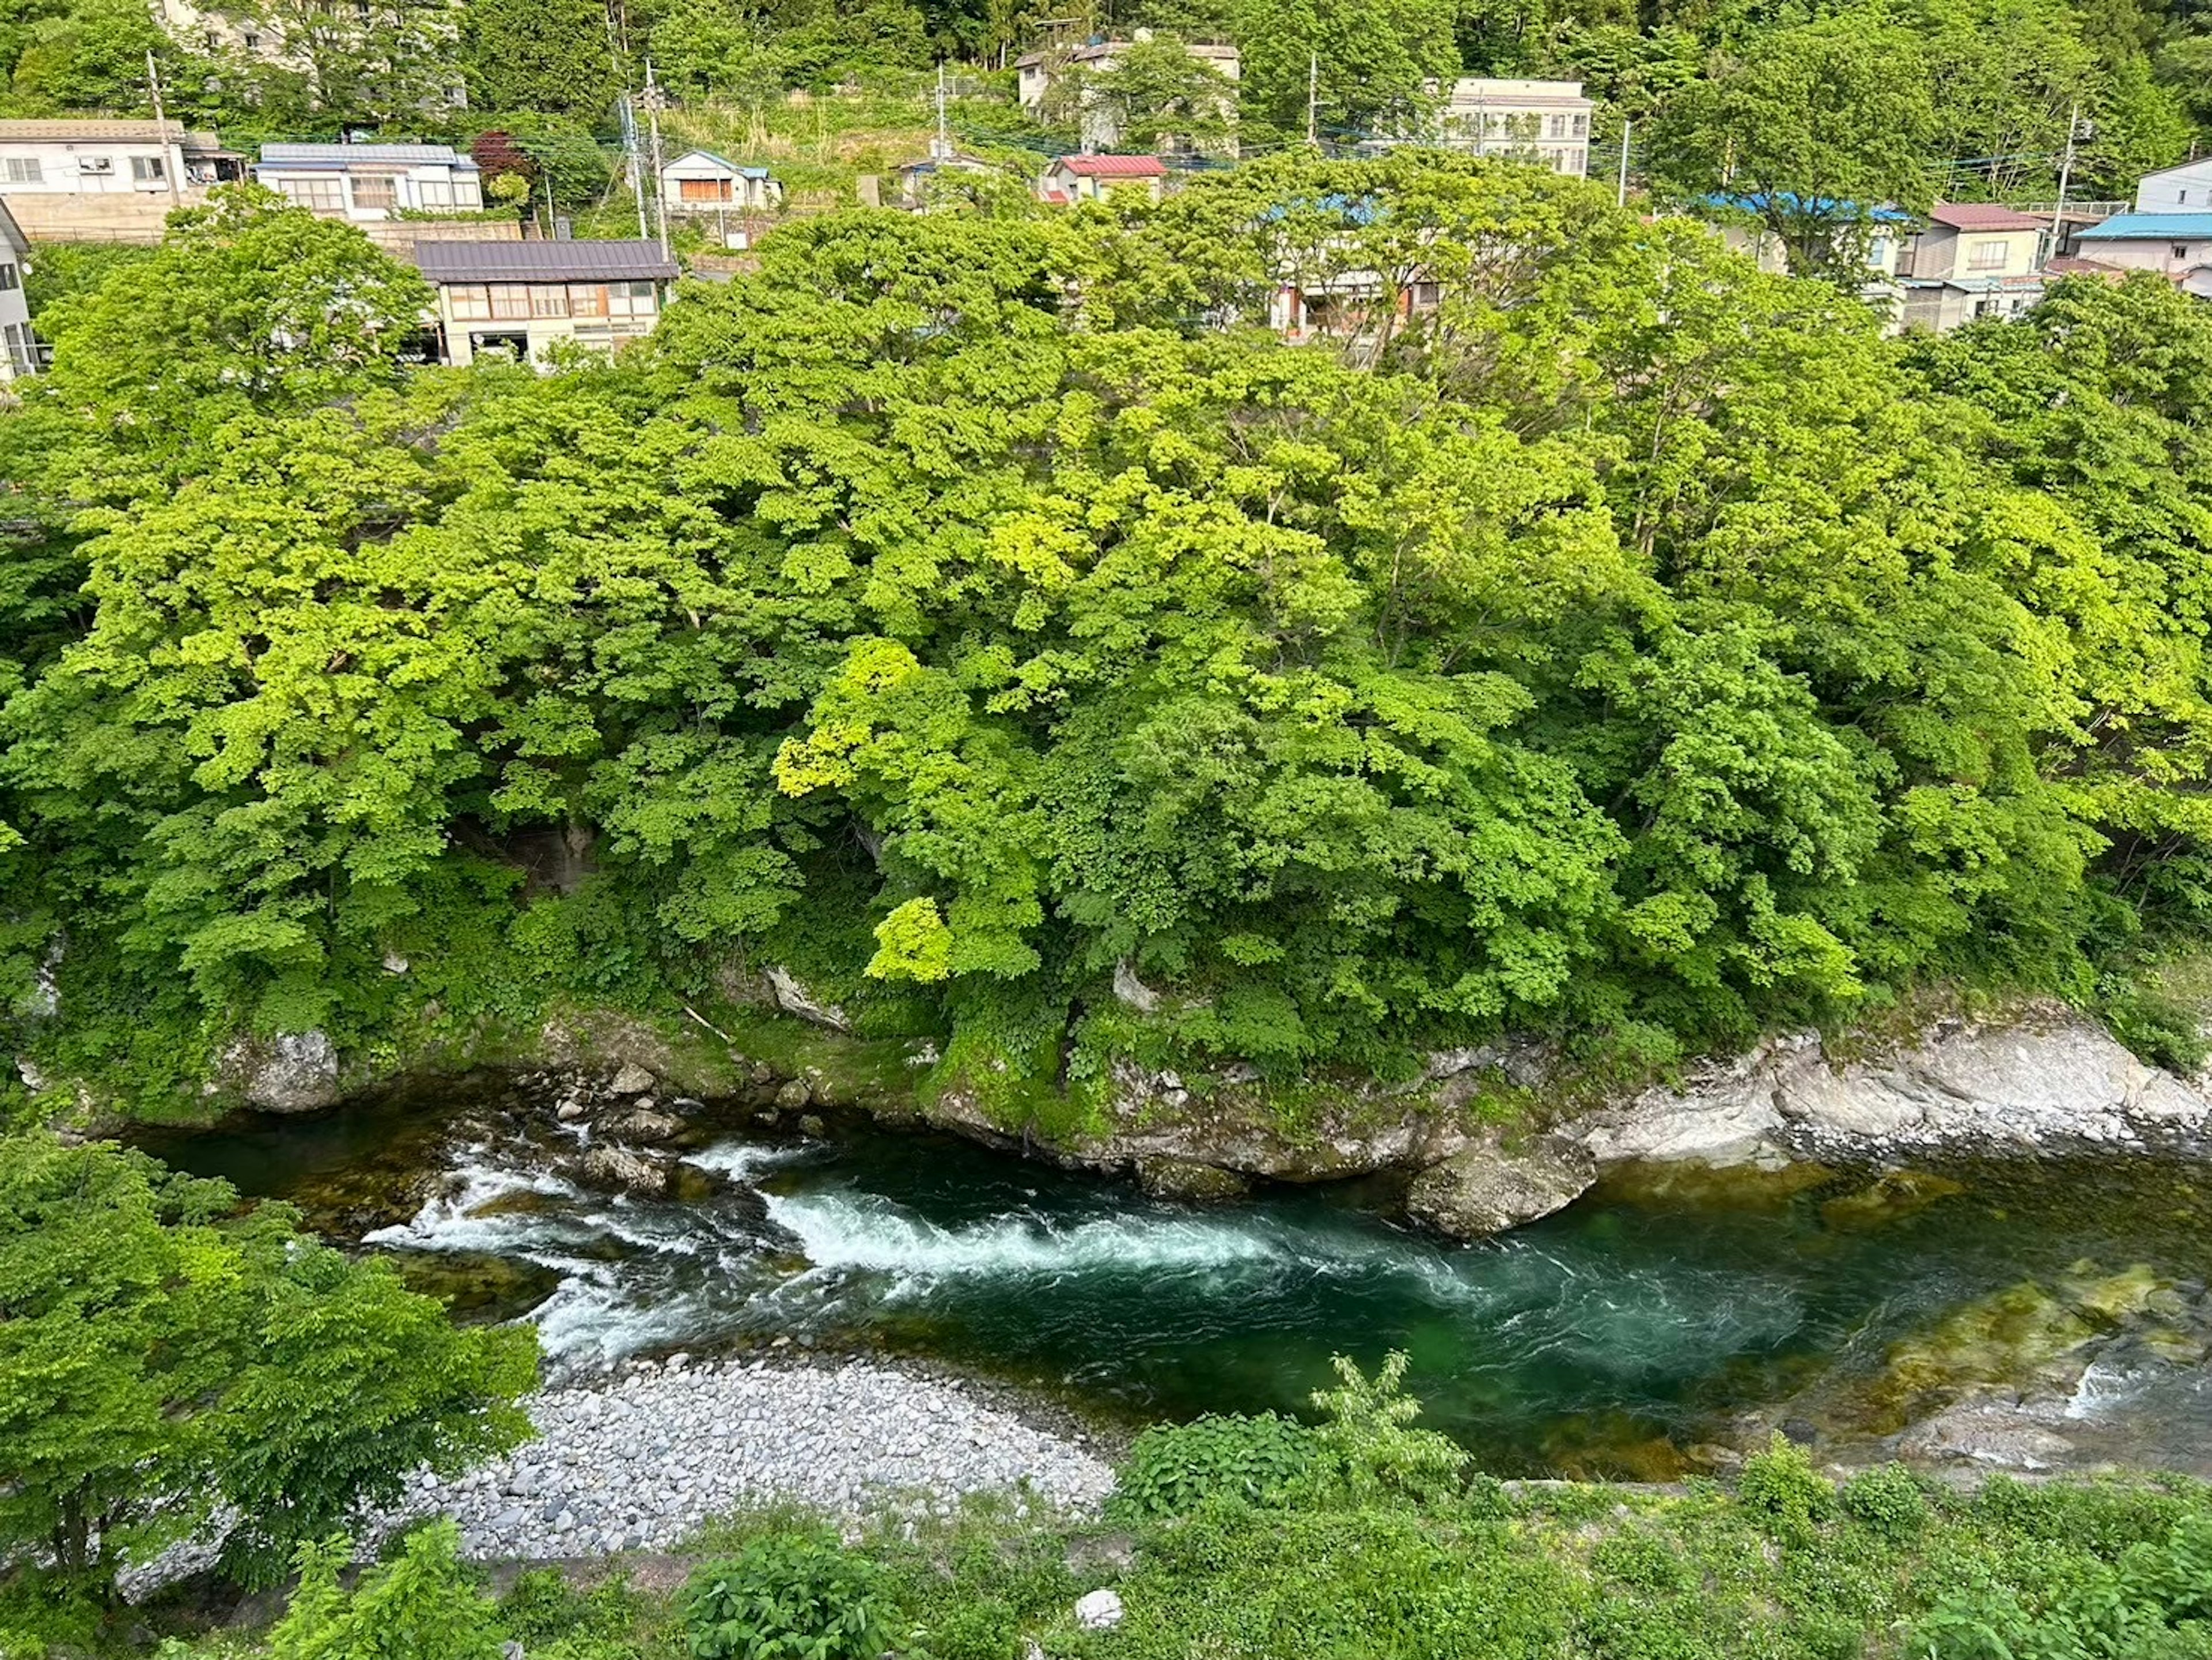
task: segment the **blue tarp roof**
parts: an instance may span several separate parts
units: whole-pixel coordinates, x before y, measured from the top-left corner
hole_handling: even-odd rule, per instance
[[[1787,210],[1802,211],[1814,216],[1832,218],[1868,218],[1881,223],[1907,223],[1913,216],[1893,205],[1875,205],[1869,209],[1855,203],[1824,197],[1802,200],[1793,192],[1773,192],[1773,199]],[[1765,210],[1770,198],[1765,192],[1744,194],[1714,193],[1701,199],[1707,208],[1759,213]]]
[[[2135,213],[2118,215],[2081,232],[2079,240],[2179,240],[2212,239],[2212,212],[2197,213]]]

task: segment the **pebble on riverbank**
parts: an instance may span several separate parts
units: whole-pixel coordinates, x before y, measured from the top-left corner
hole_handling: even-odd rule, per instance
[[[1111,1469],[1082,1448],[980,1402],[956,1386],[859,1360],[822,1368],[784,1368],[757,1361],[690,1362],[675,1356],[665,1365],[639,1364],[618,1377],[546,1390],[526,1403],[541,1436],[509,1456],[447,1484],[426,1475],[390,1523],[442,1511],[459,1523],[465,1554],[477,1559],[546,1559],[672,1548],[709,1519],[749,1505],[789,1501],[850,1518],[902,1500],[945,1511],[969,1493],[1025,1491],[1054,1509],[1094,1511],[1113,1487]]]

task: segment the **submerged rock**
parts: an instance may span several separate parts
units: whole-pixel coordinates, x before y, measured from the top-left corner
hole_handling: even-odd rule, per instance
[[[1474,1238],[1498,1233],[1565,1207],[1595,1182],[1596,1164],[1587,1150],[1576,1143],[1545,1137],[1510,1151],[1495,1140],[1464,1148],[1417,1176],[1407,1195],[1407,1212],[1417,1220],[1456,1237]]]
[[[1962,1183],[1929,1172],[1899,1170],[1886,1172],[1862,1190],[1826,1201],[1820,1207],[1822,1219],[1831,1228],[1865,1231],[1917,1214],[1942,1199],[1966,1191]]]

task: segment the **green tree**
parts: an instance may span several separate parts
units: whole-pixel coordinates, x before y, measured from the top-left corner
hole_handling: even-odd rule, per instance
[[[339,1581],[353,1552],[343,1536],[302,1546],[297,1558],[300,1578],[283,1618],[269,1634],[270,1660],[495,1660],[503,1650],[495,1606],[482,1594],[459,1560],[459,1534],[449,1520],[410,1532],[397,1556],[370,1569],[350,1592]]]
[[[1243,50],[1239,100],[1251,137],[1302,135],[1306,130],[1310,86],[1317,74],[1318,124],[1322,136],[1332,140],[1410,130],[1428,102],[1428,83],[1452,77],[1460,67],[1449,10],[1411,0],[1380,0],[1376,4],[1351,0],[1247,0],[1237,15],[1237,36]]]
[[[1725,198],[1778,240],[1796,275],[1824,275],[1854,286],[1879,226],[1874,213],[1884,206],[1924,213],[1940,182],[1929,155],[1938,127],[1925,51],[1918,34],[1870,12],[1845,12],[1813,22],[1766,31],[1748,44],[1739,59],[1670,100],[1654,137],[1656,170],[1667,184],[1687,196]]]
[[[456,1330],[433,1303],[402,1291],[387,1263],[352,1262],[300,1236],[286,1207],[269,1205],[232,1220],[235,1195],[225,1184],[174,1177],[146,1156],[102,1145],[69,1146],[44,1133],[27,1133],[0,1142],[0,1431],[10,1451],[10,1482],[0,1494],[0,1534],[12,1548],[44,1550],[64,1578],[95,1590],[107,1588],[125,1551],[150,1548],[200,1525],[220,1499],[240,1505],[250,1534],[283,1549],[327,1530],[356,1501],[391,1503],[418,1462],[453,1473],[475,1457],[516,1444],[528,1427],[514,1401],[534,1380],[534,1338],[518,1329]]]
[[[1162,35],[1132,43],[1103,71],[1079,68],[1054,80],[1044,112],[1048,119],[1089,131],[1111,131],[1113,149],[1141,152],[1177,149],[1207,151],[1220,148],[1233,133],[1237,88],[1221,71],[1170,36]]]
[[[24,115],[83,111],[128,114],[149,113],[145,64],[149,50],[163,61],[165,74],[178,76],[189,85],[194,78],[190,61],[169,42],[146,8],[131,0],[73,0],[68,8],[27,24],[13,64],[9,104]]]
[[[550,4],[525,3],[523,0],[474,0],[463,12],[460,33],[461,65],[472,108],[488,111],[534,111],[577,114],[597,119],[611,102],[611,68],[605,6],[598,0],[555,0]]]

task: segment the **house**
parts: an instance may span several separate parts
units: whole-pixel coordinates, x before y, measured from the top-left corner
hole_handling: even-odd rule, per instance
[[[1081,155],[1059,157],[1047,171],[1039,183],[1039,197],[1047,203],[1061,204],[1098,200],[1118,190],[1142,190],[1155,204],[1162,198],[1167,169],[1158,156],[1128,155]]]
[[[898,182],[898,197],[892,205],[915,211],[927,207],[941,176],[965,174],[983,178],[1003,178],[1006,171],[994,163],[933,143],[933,155],[900,164],[895,171]]]
[[[652,331],[663,308],[667,288],[679,270],[656,240],[551,240],[526,241],[423,240],[416,246],[415,262],[437,293],[436,323],[443,361],[465,367],[481,352],[507,352],[519,360],[544,364],[556,344],[567,342],[608,350]]]
[[[1583,96],[1581,82],[1463,77],[1452,82],[1440,111],[1443,142],[1448,146],[1477,154],[1537,161],[1561,176],[1588,177],[1593,100]]]
[[[0,201],[0,385],[36,372],[42,366],[44,353],[32,331],[23,280],[28,267],[29,242],[3,201]]]
[[[737,165],[712,152],[695,149],[666,163],[659,172],[661,196],[671,213],[757,213],[772,210],[783,201],[783,187],[767,167]]]
[[[2044,247],[2050,227],[2048,219],[1995,204],[1938,204],[1929,210],[1927,225],[1907,239],[1897,271],[1902,301],[1898,318],[1903,327],[1942,332],[1986,317],[2012,317],[2038,303],[2045,289]]]
[[[180,198],[183,192],[240,178],[241,158],[222,149],[214,132],[186,130],[179,123],[144,119],[0,119],[0,192],[10,198],[43,194],[143,194],[160,196],[166,203]]]
[[[2128,270],[2148,270],[2160,272],[2187,293],[2212,299],[2212,205],[2201,211],[2124,214],[2110,218],[2080,233],[2075,252],[2098,263]]]
[[[2206,156],[2147,174],[2139,181],[2135,203],[2136,211],[2145,214],[2212,211],[2212,156]]]
[[[479,167],[473,158],[438,144],[328,143],[274,143],[264,145],[253,172],[260,183],[321,216],[358,222],[383,222],[402,210],[475,212],[484,208]]]
[[[1018,102],[1022,108],[1042,119],[1054,87],[1073,74],[1103,75],[1112,72],[1133,45],[1148,43],[1153,38],[1152,30],[1139,27],[1126,40],[1096,38],[1079,46],[1041,48],[1018,58]],[[1242,59],[1238,48],[1230,45],[1183,42],[1182,50],[1220,75],[1225,82],[1220,114],[1224,122],[1233,125],[1236,118],[1235,87],[1241,78]],[[1112,112],[1085,96],[1079,115],[1080,137],[1085,147],[1110,150],[1120,140],[1119,126]]]

